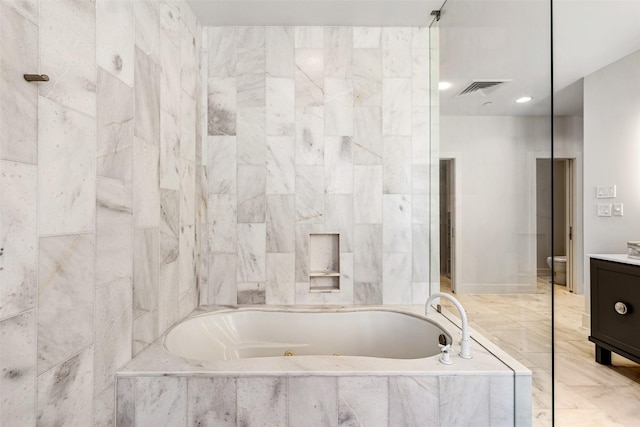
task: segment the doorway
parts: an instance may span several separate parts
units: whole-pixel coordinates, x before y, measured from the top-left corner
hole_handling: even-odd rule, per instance
[[[536,262],[539,278],[551,281],[551,267],[547,259],[553,255],[556,267],[554,282],[559,285],[564,285],[568,291],[574,292],[574,257],[575,249],[574,228],[576,205],[574,168],[574,159],[562,158],[558,159],[537,159],[536,166],[536,215],[537,237]],[[549,192],[553,184],[553,199]],[[553,223],[553,235],[551,235],[552,225]],[[553,178],[551,171],[553,163]]]
[[[455,159],[440,159],[440,179],[439,177],[440,196],[439,204],[440,210],[439,214],[440,222],[440,274],[441,290],[447,292],[456,293],[455,268],[455,165]]]

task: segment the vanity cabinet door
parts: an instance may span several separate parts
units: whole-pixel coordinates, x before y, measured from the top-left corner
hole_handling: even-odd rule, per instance
[[[602,341],[616,348],[640,357],[640,267],[631,265],[592,259],[591,264],[591,293],[592,337]]]

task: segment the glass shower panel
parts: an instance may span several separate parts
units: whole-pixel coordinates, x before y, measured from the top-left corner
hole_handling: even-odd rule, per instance
[[[552,239],[551,221],[540,221],[541,216],[551,215],[551,170],[537,167],[538,162],[552,158],[550,1],[479,1],[447,0],[431,26],[431,162],[432,170],[431,227],[432,233],[430,257],[432,288],[454,294],[466,309],[472,327],[533,372],[532,420],[534,425],[551,425],[553,416],[552,347],[552,289],[550,272],[546,260]]]

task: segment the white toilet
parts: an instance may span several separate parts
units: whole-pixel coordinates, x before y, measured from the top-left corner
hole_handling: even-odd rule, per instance
[[[547,263],[549,267],[553,269],[554,273],[554,283],[562,285],[566,285],[566,262],[567,264],[566,256],[554,256],[553,259],[553,267],[552,264],[552,257],[547,257]]]

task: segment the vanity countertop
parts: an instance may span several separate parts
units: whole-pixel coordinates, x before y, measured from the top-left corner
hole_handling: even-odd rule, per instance
[[[640,259],[629,258],[627,254],[590,254],[588,257],[602,260],[623,263],[633,265],[640,266]]]

